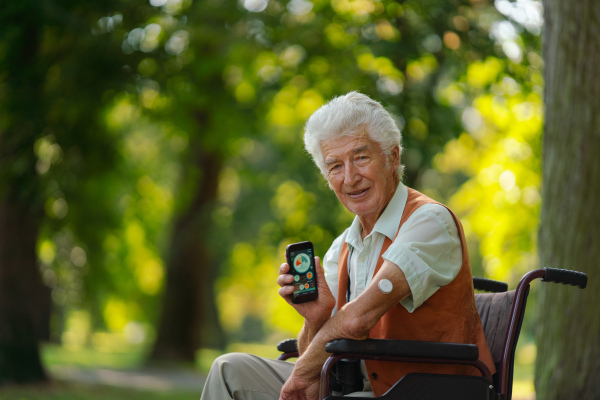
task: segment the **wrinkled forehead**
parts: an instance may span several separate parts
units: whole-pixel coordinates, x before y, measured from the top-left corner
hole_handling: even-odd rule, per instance
[[[321,147],[323,154],[323,158],[327,164],[330,160],[338,159],[342,159],[357,153],[366,152],[377,152],[381,150],[379,143],[375,142],[367,135],[362,135],[358,136],[339,136],[322,142]]]

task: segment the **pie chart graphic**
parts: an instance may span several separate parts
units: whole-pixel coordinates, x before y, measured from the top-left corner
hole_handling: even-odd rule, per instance
[[[310,266],[310,262],[309,258],[306,254],[302,253],[297,255],[294,259],[294,266],[295,270],[299,273],[303,273],[307,271],[308,270]]]

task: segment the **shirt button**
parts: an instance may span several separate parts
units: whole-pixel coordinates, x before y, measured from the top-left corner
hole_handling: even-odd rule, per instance
[[[360,259],[360,262],[365,262],[365,257],[360,257],[359,261]]]

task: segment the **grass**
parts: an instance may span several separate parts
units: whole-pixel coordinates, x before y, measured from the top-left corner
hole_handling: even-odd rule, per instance
[[[107,351],[98,349],[93,347],[72,347],[53,345],[46,345],[42,347],[41,353],[43,364],[50,367],[68,365],[83,368],[102,368],[129,369],[139,367],[144,361],[146,354],[146,349],[142,347],[131,347],[117,350],[113,349]]]
[[[0,400],[121,400],[198,400],[200,396],[197,390],[153,390],[149,388],[123,388],[100,383],[84,383],[53,379],[51,383],[34,385],[16,385],[0,386]],[[80,370],[110,369],[119,370],[137,370],[142,366],[148,350],[139,346],[126,348],[112,349],[93,347],[81,347],[50,345],[44,345],[41,350],[42,360],[50,374],[64,367],[71,367]],[[210,365],[215,356],[219,356],[219,352],[203,351],[199,364]],[[188,365],[180,368],[198,369]]]
[[[0,387],[0,400],[84,400],[143,400],[158,400],[163,399],[178,400],[199,399],[198,393],[179,391],[156,391],[140,389],[121,388],[103,385],[68,382],[59,380],[46,385],[14,386]],[[64,367],[74,367],[85,370],[90,369],[106,368],[120,370],[137,369],[142,365],[147,353],[147,349],[139,347],[112,349],[89,347],[78,348],[52,345],[47,345],[42,348],[42,360],[49,370]],[[515,366],[513,389],[513,400],[530,400],[535,399],[533,384],[533,363],[535,359],[535,344],[526,343],[518,345]],[[227,352],[244,352],[275,359],[278,353],[274,345],[252,344],[233,344],[228,347]],[[209,349],[203,349],[198,352],[195,365],[180,366],[206,374],[215,358],[219,356],[221,352]]]
[[[157,392],[137,390],[97,385],[86,385],[62,382],[55,382],[46,385],[10,386],[0,388],[0,400],[7,400],[109,400],[162,400],[166,399],[173,400],[196,400],[200,397],[195,393],[175,392]]]
[[[98,368],[131,369],[137,368],[144,364],[147,353],[147,349],[141,346],[106,350],[92,347],[73,347],[53,345],[45,345],[42,349],[42,362],[51,369],[55,366],[75,366],[79,368]],[[267,344],[241,343],[234,343],[227,347],[226,352],[240,352],[249,353],[268,358],[276,358],[280,354],[277,350],[275,345]],[[201,349],[197,352],[195,365],[178,365],[182,368],[194,368],[207,375],[214,360],[224,352],[213,349]]]
[[[536,347],[534,343],[526,342],[517,346],[514,368],[513,379],[513,400],[530,400],[535,399],[535,392],[533,380],[534,378],[534,367],[536,352]]]

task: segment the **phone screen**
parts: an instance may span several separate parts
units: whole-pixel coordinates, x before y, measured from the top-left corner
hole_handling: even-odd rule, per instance
[[[297,302],[301,302],[313,300],[317,298],[316,272],[314,262],[314,253],[312,245],[309,241],[288,246],[287,252],[288,258],[288,263],[292,269],[290,272],[294,277],[294,291],[292,295],[292,301]]]

